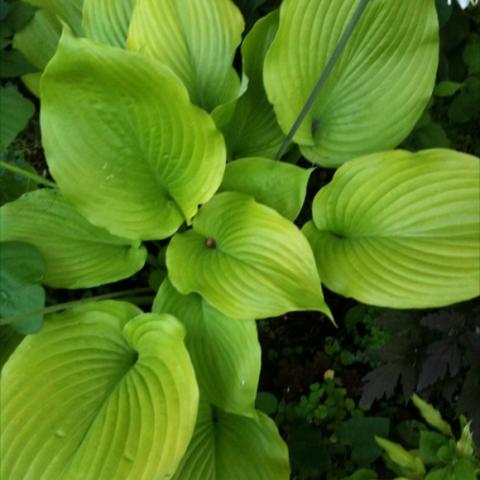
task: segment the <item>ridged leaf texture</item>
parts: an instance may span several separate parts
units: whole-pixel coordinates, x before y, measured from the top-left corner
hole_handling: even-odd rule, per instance
[[[244,193],[251,195],[260,203],[267,205],[276,210],[286,218],[292,221],[298,216],[305,200],[307,185],[312,169],[306,169],[287,163],[258,157],[239,159],[228,163],[225,171],[225,175],[220,186],[220,191],[228,191]]]
[[[369,3],[332,72],[294,138],[306,158],[322,166],[337,166],[357,156],[395,147],[409,134],[426,106],[432,94],[438,61],[438,23],[434,0],[376,0]],[[278,31],[265,60],[264,79],[268,98],[273,105],[283,132],[289,131],[327,64],[360,0],[284,0],[280,9],[280,22]]]
[[[161,239],[172,235],[184,221],[189,222],[197,211],[198,205],[206,202],[216,191],[222,179],[225,162],[225,147],[223,139],[208,114],[190,103],[186,90],[172,73],[158,62],[138,53],[133,53],[84,39],[75,39],[65,32],[56,54],[43,74],[41,92],[42,100],[41,121],[43,142],[50,171],[67,199],[91,222],[115,234],[134,239]]]
[[[310,245],[297,227],[274,210],[258,203],[248,195],[226,191],[217,195],[201,209],[194,221],[192,230],[174,236],[167,249],[166,260],[170,281],[182,294],[199,293],[213,306],[229,317],[246,319],[274,317],[295,310],[318,310],[330,316],[330,312],[324,301],[319,277]]]
[[[187,452],[172,480],[288,480],[290,476],[290,471],[287,447],[278,432],[275,424],[272,419],[260,412],[256,412],[253,417],[230,414],[212,408],[205,402],[200,402],[199,411],[195,431]]]
[[[108,44],[114,46],[125,47],[129,24],[136,0],[84,0],[83,13],[83,28],[87,36],[99,42]]]
[[[129,49],[142,52],[166,65],[183,81],[189,92],[192,102],[209,111],[220,105],[237,97],[240,92],[240,81],[232,65],[235,52],[241,40],[244,23],[240,12],[231,0],[137,0],[130,27],[127,45]]]
[[[225,136],[229,157],[233,159],[245,157],[261,156],[269,158],[274,158],[285,136],[279,126],[272,106],[267,99],[263,83],[263,69],[264,59],[278,27],[278,12],[276,11],[257,21],[242,43],[241,49],[244,74],[248,83],[246,92],[239,98],[218,107],[212,114],[218,127]]]
[[[184,324],[187,333],[185,342],[193,364],[202,398],[209,403],[223,410],[240,414],[249,411],[253,412],[261,367],[261,352],[257,334],[256,322],[252,319],[240,321],[226,316],[211,306],[197,294],[181,295],[171,284],[167,278],[161,286],[153,304],[153,312],[172,314]]]
[[[142,268],[146,259],[146,249],[138,242],[132,241],[109,234],[106,230],[93,226],[65,201],[58,191],[43,189],[25,194],[16,201],[6,204],[0,208],[0,241],[19,241],[31,244],[37,248],[45,261],[46,269],[43,282],[49,286],[59,288],[86,288],[113,282],[131,276]]]
[[[173,316],[141,313],[137,307],[121,302],[102,302],[97,304],[85,305],[48,318],[40,333],[25,338],[3,367],[0,386],[1,406],[0,416],[2,461],[0,465],[1,478],[31,480],[67,479],[72,480],[109,480],[113,479],[150,480],[171,477],[187,447],[193,431],[197,410],[198,393],[193,369],[183,342],[184,328]]]
[[[437,149],[413,153],[397,151],[376,154],[353,160],[339,169],[330,184],[320,190],[313,202],[313,222],[309,222],[303,230],[313,247],[322,281],[331,290],[364,303],[395,308],[415,308],[438,307],[472,298],[480,294],[480,175],[479,158],[453,151]]]

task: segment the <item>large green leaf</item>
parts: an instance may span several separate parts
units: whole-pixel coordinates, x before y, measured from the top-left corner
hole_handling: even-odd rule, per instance
[[[192,102],[210,111],[216,107],[237,97],[240,92],[240,82],[232,64],[236,48],[240,44],[244,23],[240,12],[231,0],[137,0],[132,19],[127,44],[129,49],[138,50],[168,66],[183,81],[189,92]]]
[[[213,115],[218,127],[225,137],[230,158],[239,158],[253,156],[261,156],[272,158],[276,155],[284,138],[283,133],[278,125],[272,105],[268,102],[264,88],[262,74],[265,55],[272,41],[278,26],[278,12],[276,11],[259,20],[246,37],[241,48],[243,61],[244,73],[248,80],[248,87],[246,91],[240,98],[220,106],[214,111]]]
[[[0,241],[20,241],[32,244],[39,250],[45,260],[46,268],[44,283],[49,286],[61,288],[86,288],[116,281],[131,276],[143,267],[146,259],[146,249],[137,242],[133,242],[110,234],[106,231],[90,224],[67,203],[57,191],[43,189],[22,195],[19,199],[0,208]]]
[[[315,163],[325,166],[337,166],[356,156],[394,147],[400,143],[413,128],[432,94],[438,60],[438,23],[434,0],[376,0],[369,3],[331,74],[294,139],[299,144],[304,155]],[[280,124],[284,132],[289,131],[318,80],[360,0],[285,0],[281,5],[279,29],[265,60],[264,80],[268,98],[274,106]]]
[[[207,402],[227,411],[240,414],[253,410],[259,380],[261,361],[261,353],[257,335],[256,323],[252,320],[248,321],[241,321],[227,317],[211,306],[197,294],[185,296],[176,291],[167,278],[163,283],[155,299],[153,306],[153,312],[172,314],[184,324],[187,332],[186,345],[191,357],[202,396]]]
[[[166,260],[171,282],[182,294],[198,293],[225,315],[235,318],[263,318],[277,316],[293,310],[318,310],[330,316],[330,312],[324,301],[311,247],[296,226],[269,207],[256,203],[252,197],[239,193],[225,192],[217,195],[201,209],[193,224],[193,229],[185,233],[174,235],[167,250]]]
[[[22,95],[14,85],[9,85],[5,86],[0,86],[0,149],[4,151],[16,137],[27,125],[35,110],[33,103]]]
[[[45,292],[40,283],[43,278],[45,270],[45,262],[37,249],[29,244],[18,242],[0,242],[0,317],[6,317],[25,313],[43,308],[45,303]],[[41,327],[43,323],[43,314],[37,314],[11,325],[23,334],[36,333]]]
[[[258,411],[254,418],[226,413],[212,408],[205,402],[201,401],[195,431],[187,452],[172,480],[288,480],[290,476],[289,460],[287,447],[278,433],[275,423],[267,416]]]
[[[220,188],[221,191],[231,191],[245,193],[254,197],[257,201],[273,208],[286,218],[293,221],[299,214],[305,200],[307,185],[312,169],[305,169],[288,163],[261,158],[245,158],[228,163],[225,171],[225,175]]]
[[[303,228],[312,245],[322,281],[333,291],[365,303],[396,308],[417,308],[442,306],[476,297],[480,292],[480,179],[479,160],[472,156],[449,150],[428,150],[414,154],[402,151],[380,153],[353,160],[339,169],[331,183],[320,190],[313,202],[313,220]]]
[[[87,36],[97,41],[115,46],[121,47],[125,46],[129,24],[132,13],[136,0],[84,0],[83,15],[83,28]]]
[[[27,337],[18,347],[3,367],[0,386],[1,406],[0,416],[2,461],[0,465],[1,478],[29,480],[67,479],[72,480],[149,479],[167,478],[173,474],[188,445],[193,431],[198,405],[198,391],[192,366],[183,342],[185,328],[171,315],[141,314],[137,307],[121,302],[103,302],[83,306],[49,318],[39,334]]]
[[[191,104],[186,91],[177,78],[165,67],[158,62],[138,53],[132,53],[84,39],[75,39],[65,32],[56,54],[43,74],[41,91],[42,101],[41,121],[43,140],[49,167],[63,194],[93,223],[103,227],[115,234],[134,239],[161,239],[172,235],[186,219],[188,223],[196,213],[199,205],[207,201],[217,189],[223,176],[225,161],[225,147],[223,139],[208,114]]]

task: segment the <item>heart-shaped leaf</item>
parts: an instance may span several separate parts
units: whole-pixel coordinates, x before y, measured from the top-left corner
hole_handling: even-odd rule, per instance
[[[275,423],[267,416],[258,411],[253,417],[230,414],[212,408],[205,402],[201,401],[195,431],[187,452],[172,480],[242,480],[246,479],[265,480],[288,480],[290,476],[290,471],[287,447],[279,434]]]
[[[246,158],[227,163],[226,171],[219,191],[229,191],[249,194],[255,198],[258,202],[273,208],[286,218],[293,221],[299,214],[305,200],[307,185],[312,169],[305,169],[288,163],[261,158]]]
[[[242,321],[227,317],[211,306],[197,294],[185,296],[180,294],[167,279],[163,283],[154,301],[153,312],[172,314],[183,323],[187,331],[186,344],[193,363],[202,398],[225,411],[242,414],[253,409],[259,380],[261,361],[261,353],[257,335],[256,323],[252,320]]]
[[[309,222],[303,229],[313,248],[322,280],[329,289],[364,303],[395,308],[414,308],[437,307],[473,298],[480,293],[480,182],[479,159],[459,152],[438,149],[412,153],[401,151],[380,153],[353,160],[340,168],[331,183],[320,190],[313,202],[313,222]]]
[[[237,97],[240,92],[240,81],[232,65],[235,52],[241,40],[244,23],[240,12],[231,0],[137,0],[131,22],[127,44],[129,49],[142,52],[169,67],[184,82],[193,103],[202,107],[208,111]]]
[[[438,60],[438,23],[434,0],[376,0],[369,3],[333,70],[317,97],[311,109],[294,138],[307,158],[322,166],[337,166],[356,156],[395,147],[408,135],[423,111],[433,91]],[[264,79],[268,98],[273,105],[283,132],[289,131],[318,81],[358,4],[358,0],[284,0],[280,9],[280,22],[278,31],[265,60]]]
[[[161,239],[172,235],[186,219],[188,223],[196,213],[199,205],[207,201],[220,186],[225,164],[225,147],[223,139],[208,114],[191,104],[186,91],[176,76],[158,62],[143,55],[100,44],[84,39],[75,39],[65,32],[56,54],[42,76],[42,101],[41,122],[43,139],[48,165],[63,194],[91,222],[105,228],[114,234],[133,239]]]
[[[106,231],[90,224],[63,199],[58,191],[43,189],[28,193],[17,200],[0,207],[0,241],[19,241],[28,243],[36,247],[44,259],[46,268],[44,281],[46,285],[59,288],[83,288],[96,286],[116,281],[131,276],[143,267],[146,259],[146,249],[137,242],[133,242],[110,234]]]
[[[82,306],[48,318],[40,333],[24,339],[3,367],[0,386],[1,404],[0,420],[2,461],[0,467],[0,477],[27,480],[48,480],[59,478],[90,480],[122,478],[137,479],[167,478],[173,474],[190,441],[197,412],[198,393],[193,369],[183,341],[185,328],[171,315],[142,314],[137,307],[121,302],[103,302]]]
[[[218,127],[224,133],[230,159],[254,156],[261,156],[269,158],[274,158],[279,149],[284,138],[284,135],[279,126],[272,105],[268,102],[263,83],[263,67],[265,55],[272,41],[278,26],[278,12],[276,11],[259,20],[245,38],[241,48],[242,54],[244,73],[248,80],[248,86],[246,92],[239,98],[218,107],[212,114]]]
[[[129,25],[132,13],[136,0],[84,0],[83,13],[83,28],[87,36],[99,42],[121,47],[125,46]]]
[[[203,207],[193,222],[193,229],[185,233],[175,235],[168,246],[166,259],[170,281],[182,294],[199,293],[213,306],[227,316],[244,319],[273,317],[295,310],[316,310],[332,316],[324,301],[311,247],[296,226],[269,207],[256,203],[252,197],[239,193],[225,192],[217,195]]]

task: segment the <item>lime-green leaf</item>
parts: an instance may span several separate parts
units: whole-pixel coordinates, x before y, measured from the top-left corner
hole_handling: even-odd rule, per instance
[[[253,418],[245,416],[230,414],[212,408],[205,402],[201,401],[195,431],[187,452],[172,480],[288,480],[290,476],[290,471],[287,448],[277,430],[275,423],[267,416],[258,411]]]
[[[240,92],[240,81],[232,65],[236,48],[240,44],[244,23],[240,12],[231,0],[137,0],[131,22],[127,44],[129,49],[142,52],[168,66],[183,82],[189,91],[192,102],[210,111],[216,107],[237,97]]]
[[[16,137],[27,125],[35,110],[33,103],[22,95],[14,85],[9,85],[5,86],[0,86],[0,149],[5,150]]]
[[[439,431],[445,435],[449,436],[453,436],[453,434],[450,426],[442,417],[439,411],[430,404],[425,401],[415,393],[412,397],[412,401],[419,411],[422,416],[429,425],[435,428]]]
[[[299,214],[305,199],[307,185],[312,169],[304,169],[291,164],[262,158],[245,158],[228,163],[225,171],[225,175],[219,190],[245,193],[254,197],[257,201],[273,208],[286,218],[293,221]]]
[[[42,309],[45,303],[45,293],[43,287],[39,284],[43,278],[45,269],[45,263],[38,250],[31,245],[19,242],[0,242],[0,317],[7,317],[13,315],[22,314],[33,310]],[[43,314],[38,314],[11,325],[21,333],[26,334],[36,333],[41,328],[43,321]]]
[[[106,231],[90,224],[65,201],[57,191],[43,189],[26,194],[17,200],[0,208],[0,241],[20,241],[32,244],[39,250],[45,261],[46,267],[44,283],[49,286],[61,288],[85,288],[112,282],[131,276],[143,267],[146,257],[146,249],[137,242],[133,242],[110,234]]]
[[[143,314],[134,306],[121,302],[103,302],[83,306],[49,318],[39,334],[28,337],[19,345],[2,370],[0,390],[2,408],[0,414],[2,460],[0,470],[2,478],[29,480],[48,480],[64,478],[74,480],[141,479],[167,478],[174,472],[188,445],[194,428],[198,402],[198,391],[192,366],[183,342],[185,328],[171,315]]]
[[[356,156],[394,147],[400,143],[413,128],[432,94],[438,60],[438,23],[434,0],[376,0],[369,3],[326,83],[294,139],[301,147],[303,154],[315,163],[325,166],[337,166]],[[354,11],[359,0],[285,0],[281,5],[279,29],[265,60],[264,80],[268,98],[274,106],[280,124],[284,132],[289,131],[318,80]]]
[[[423,478],[423,476],[426,472],[425,467],[420,457],[414,452],[407,451],[400,445],[383,438],[375,436],[375,439],[377,443],[386,453],[389,459],[401,469],[405,474],[414,476],[414,478]]]
[[[296,226],[269,207],[256,203],[252,197],[239,193],[225,192],[217,195],[201,209],[193,224],[193,230],[174,236],[169,245],[166,260],[171,282],[182,294],[199,293],[212,305],[226,315],[235,318],[263,318],[277,316],[293,310],[318,310],[330,316],[330,312],[324,301],[311,247]]]
[[[254,320],[241,321],[227,317],[211,306],[196,293],[186,296],[179,294],[167,278],[162,285],[153,303],[153,312],[172,314],[184,324],[187,332],[186,345],[191,357],[202,397],[209,403],[226,411],[240,414],[253,409],[259,380],[261,361],[261,353]]]
[[[308,223],[303,230],[312,244],[321,278],[327,287],[336,292],[365,303],[396,308],[417,308],[442,306],[472,298],[480,294],[480,182],[479,159],[452,150],[424,150],[415,154],[403,151],[385,152],[353,160],[339,169],[330,184],[320,190],[313,203],[313,222]]]
[[[185,220],[189,222],[196,213],[199,205],[207,201],[217,189],[223,176],[226,155],[224,141],[208,114],[191,104],[186,91],[179,81],[167,68],[143,55],[100,44],[84,39],[75,39],[65,32],[56,54],[48,66],[42,78],[42,102],[41,121],[44,147],[51,172],[65,196],[90,222],[105,228],[114,234],[134,239],[161,239],[172,235]]]
[[[278,12],[276,11],[259,20],[246,37],[242,45],[242,53],[244,73],[248,80],[248,86],[246,92],[238,99],[220,106],[213,112],[213,116],[219,128],[225,136],[230,158],[239,158],[253,156],[262,156],[270,158],[274,158],[284,138],[283,133],[278,124],[272,105],[268,102],[264,88],[262,75],[264,58],[278,26]]]
[[[133,9],[136,0],[84,0],[83,15],[83,28],[87,36],[97,41],[115,46],[121,47],[125,46],[129,24]]]

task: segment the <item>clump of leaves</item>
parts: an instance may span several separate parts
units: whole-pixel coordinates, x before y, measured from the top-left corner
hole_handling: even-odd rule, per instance
[[[389,311],[385,313],[376,320],[377,324],[392,335],[390,340],[381,347],[370,352],[372,357],[382,363],[365,376],[361,405],[365,406],[383,397],[391,398],[399,385],[406,400],[416,391],[428,396],[439,395],[456,407],[457,414],[466,414],[472,421],[472,428],[477,438],[480,433],[480,413],[478,409],[480,402],[480,318],[478,305],[472,308],[472,304],[465,304],[459,307],[435,311],[429,313]]]
[[[460,417],[460,435],[456,439],[451,427],[442,417],[439,411],[434,408],[419,397],[415,395],[411,398],[426,423],[435,430],[421,430],[417,447],[413,450],[407,450],[399,444],[378,436],[376,440],[378,444],[384,451],[384,461],[388,468],[399,476],[415,480],[440,480],[445,479],[476,480],[480,471],[480,458],[474,444],[470,428],[470,424],[464,417]],[[374,479],[378,478],[375,472],[370,471],[370,475],[362,478]],[[357,477],[351,475],[350,480],[361,478],[357,473]]]

